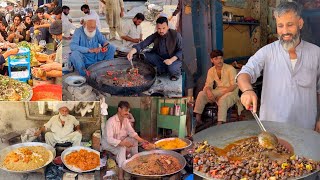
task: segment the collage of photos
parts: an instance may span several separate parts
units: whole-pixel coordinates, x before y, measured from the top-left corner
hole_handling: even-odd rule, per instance
[[[203,180],[276,180],[295,179],[320,180],[320,1],[315,0],[100,0],[0,0],[0,180]]]

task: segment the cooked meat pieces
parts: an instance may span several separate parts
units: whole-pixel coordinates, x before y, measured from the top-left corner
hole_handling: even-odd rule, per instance
[[[222,150],[207,144],[203,149],[203,143],[197,143],[195,147],[194,159],[193,164],[194,170],[204,173],[209,177],[221,179],[239,179],[246,178],[247,180],[262,179],[284,179],[302,176],[320,169],[320,163],[300,156],[294,155],[287,149],[283,146],[279,144],[275,150],[267,150],[260,147],[256,136],[232,143]],[[279,158],[273,158],[275,157],[281,157]]]

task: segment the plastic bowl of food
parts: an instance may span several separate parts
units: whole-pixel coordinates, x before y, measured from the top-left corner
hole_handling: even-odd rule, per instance
[[[49,84],[42,84],[44,85],[39,85],[33,88],[33,95],[31,101],[61,101],[62,99],[62,87],[61,85]]]

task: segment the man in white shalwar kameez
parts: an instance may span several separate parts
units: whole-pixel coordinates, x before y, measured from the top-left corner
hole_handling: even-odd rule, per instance
[[[130,106],[128,102],[124,101],[120,101],[118,105],[118,110],[117,114],[109,118],[107,121],[105,129],[106,133],[105,133],[107,137],[105,138],[107,141],[106,146],[106,150],[116,155],[116,160],[119,167],[119,174],[118,179],[123,180],[124,174],[122,167],[123,162],[126,160],[126,151],[130,151],[131,155],[138,154],[138,143],[142,143],[144,148],[150,143],[143,139],[136,133],[131,124],[129,118],[132,119],[132,117],[129,112],[130,110]]]
[[[247,110],[253,105],[253,111],[257,112],[257,96],[254,91],[252,85],[263,72],[263,81],[260,112],[260,119],[265,120],[286,123],[303,128],[315,130],[320,133],[320,48],[317,46],[301,39],[300,34],[304,22],[301,16],[302,8],[295,2],[282,2],[274,11],[274,15],[276,19],[277,29],[279,40],[265,46],[253,55],[239,73],[237,79],[239,87],[242,92],[241,101]]]
[[[63,12],[61,17],[63,30],[63,37],[67,38],[67,39],[71,38],[71,31],[76,29],[76,28],[72,23],[72,19],[69,13],[70,8],[67,6],[63,6],[62,8]]]
[[[44,125],[40,130],[35,133],[35,136],[39,136],[42,132],[49,130],[51,131],[45,133],[45,142],[53,147],[58,143],[62,143],[71,142],[73,147],[74,146],[80,146],[81,141],[82,137],[82,133],[80,129],[80,124],[78,120],[73,116],[68,114],[70,109],[71,109],[70,105],[65,103],[66,102],[62,102],[57,105],[58,106],[59,114],[54,116],[46,123]]]

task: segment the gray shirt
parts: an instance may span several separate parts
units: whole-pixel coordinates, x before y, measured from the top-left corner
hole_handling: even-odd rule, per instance
[[[294,69],[293,69],[290,61],[289,53],[285,51],[279,41],[267,45],[262,48],[251,57],[246,65],[241,70],[238,75],[245,72],[251,76],[251,83],[254,83],[261,74],[263,69],[263,82],[261,99],[260,116],[261,120],[275,121],[280,122],[289,123],[299,127],[310,129],[314,129],[317,116],[317,96],[320,92],[320,48],[317,46],[302,40],[296,49],[297,57],[297,61]]]

